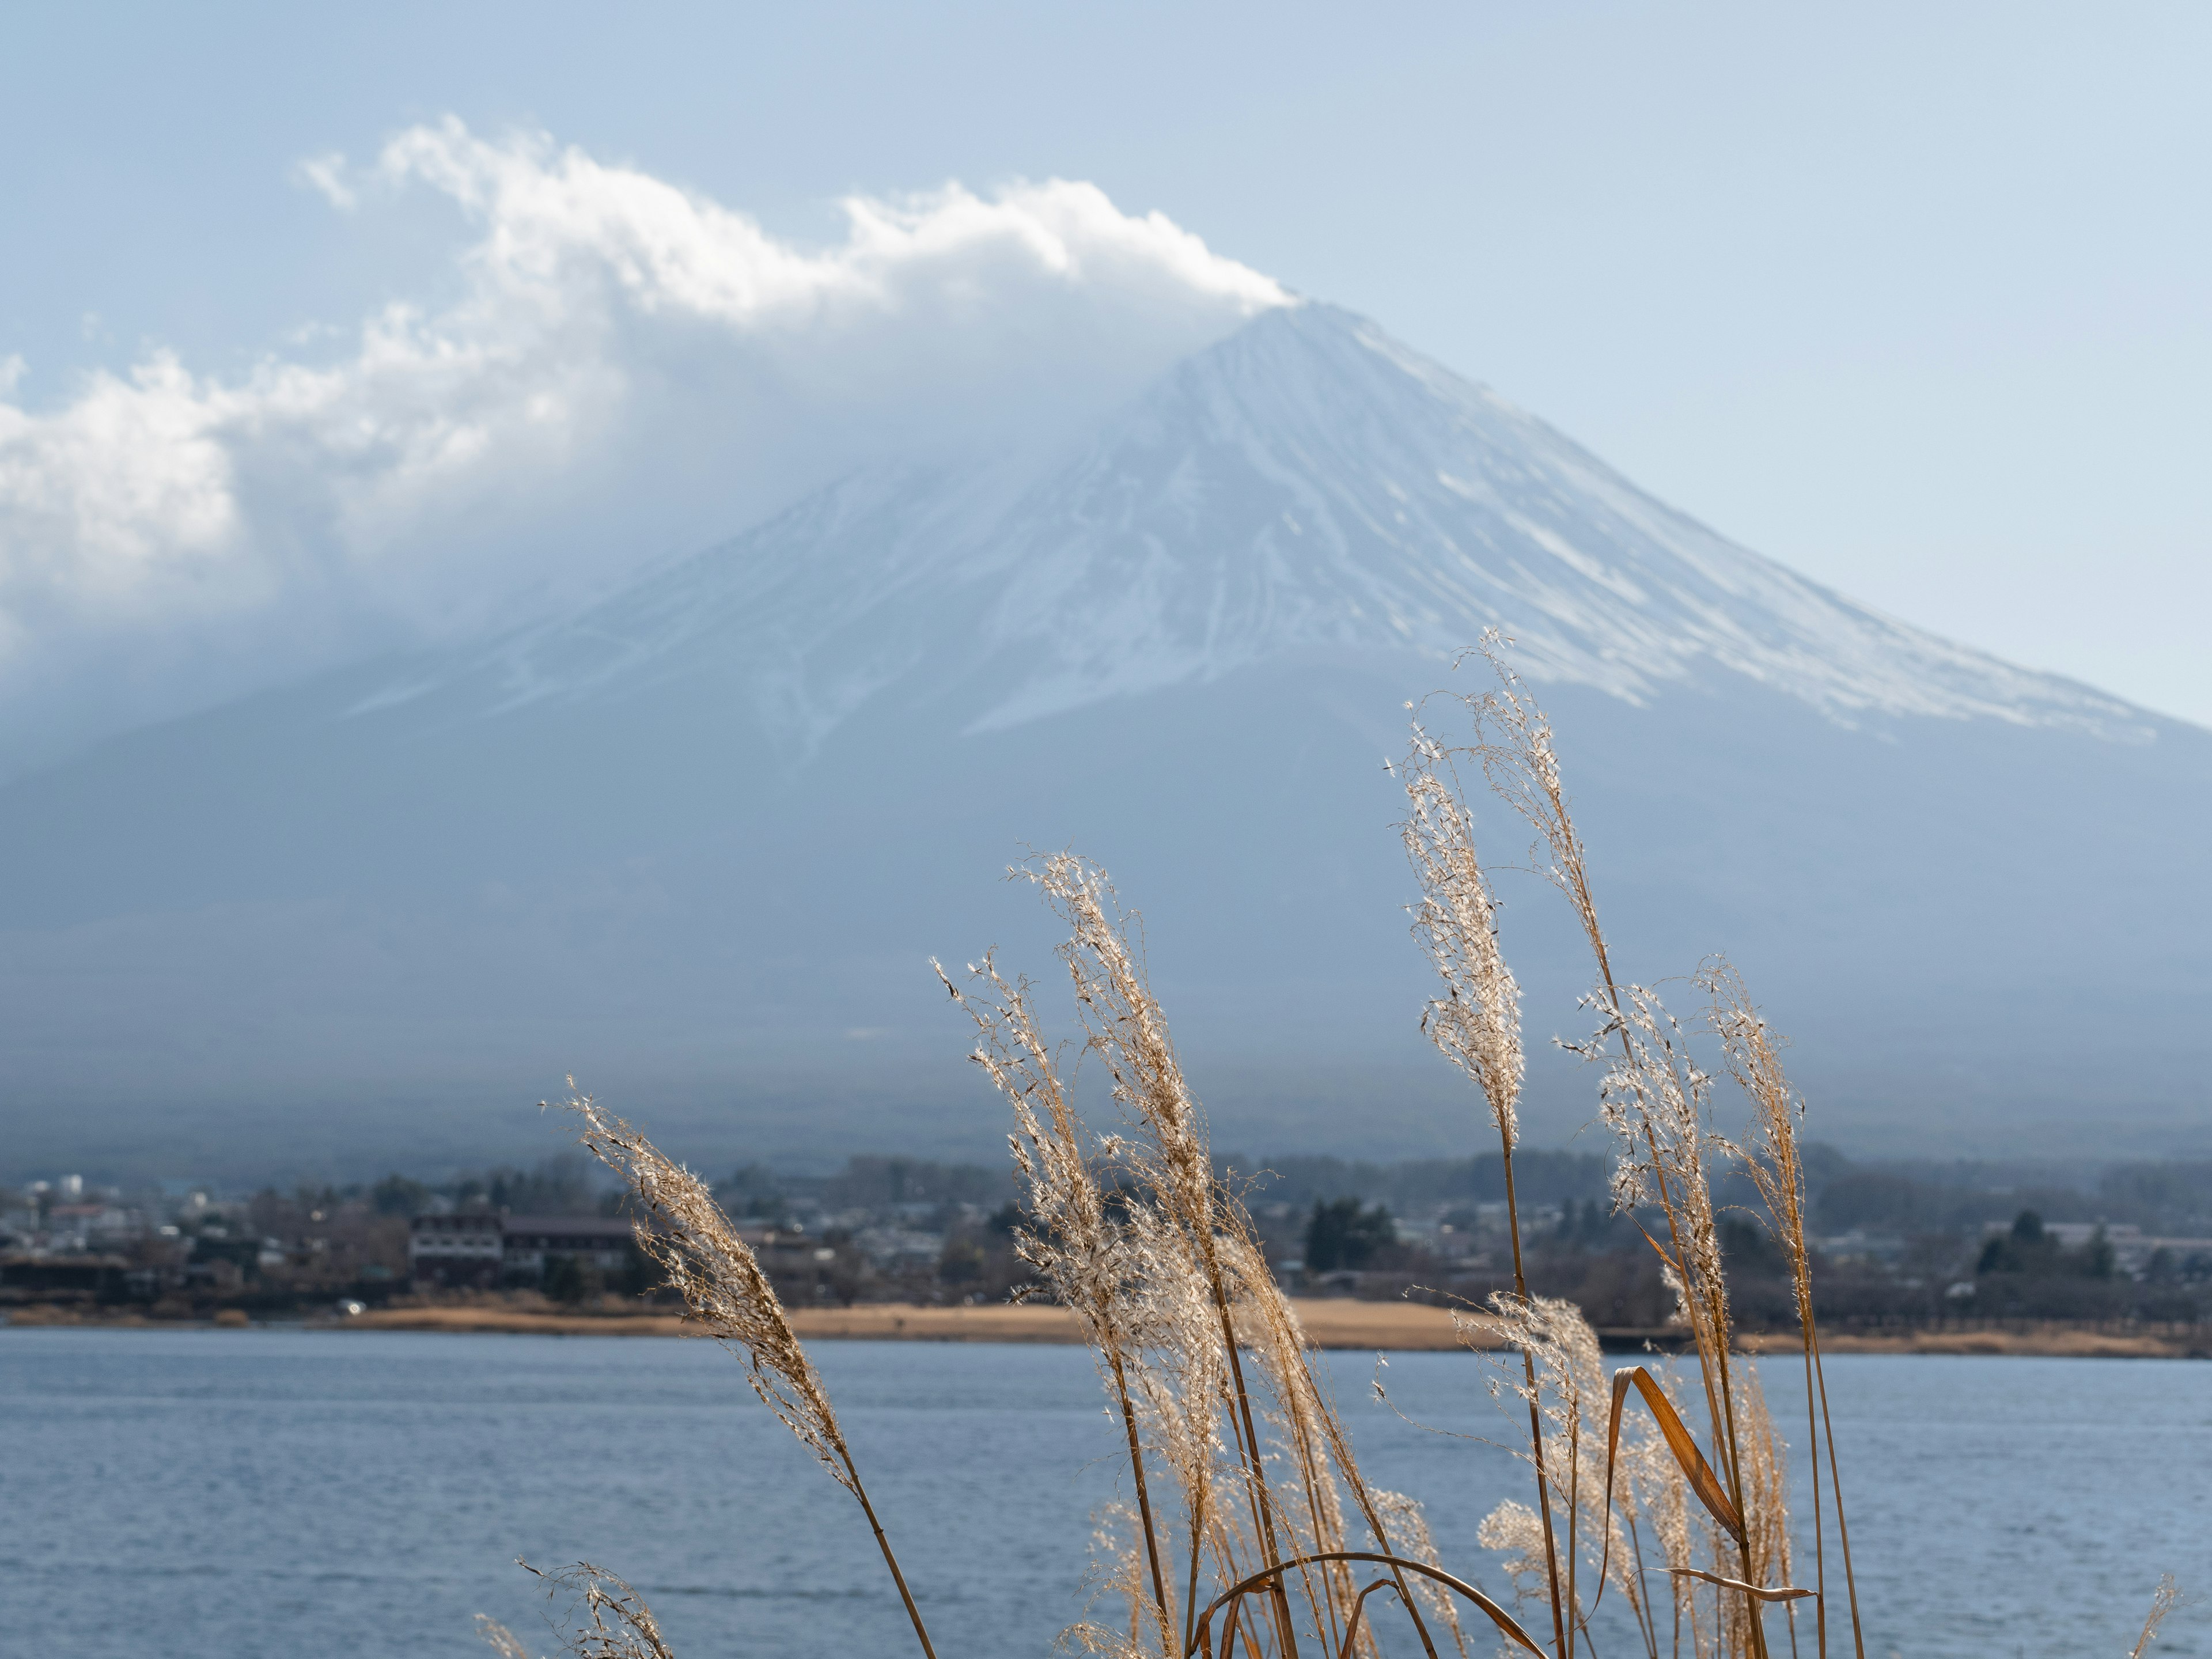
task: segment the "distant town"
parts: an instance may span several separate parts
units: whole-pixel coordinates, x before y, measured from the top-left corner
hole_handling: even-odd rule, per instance
[[[427,1181],[395,1174],[370,1183],[234,1193],[190,1182],[131,1191],[63,1174],[0,1191],[0,1315],[240,1322],[343,1316],[373,1307],[485,1297],[584,1313],[633,1310],[666,1300],[622,1193],[605,1189],[580,1155],[562,1154],[537,1164]],[[2194,1328],[2212,1323],[2212,1163],[2131,1162],[2085,1173],[2024,1165],[1860,1164],[1824,1149],[1810,1163],[1823,1325],[1842,1331],[2031,1321]],[[1012,1179],[1001,1170],[865,1155],[830,1176],[795,1175],[747,1164],[717,1184],[717,1194],[790,1305],[998,1304],[1032,1288],[1016,1243],[1023,1221]],[[1276,1273],[1287,1287],[1308,1294],[1477,1302],[1510,1281],[1502,1176],[1495,1158],[1373,1164],[1290,1157],[1222,1174],[1250,1208]],[[1631,1219],[1610,1214],[1602,1158],[1532,1149],[1516,1160],[1533,1291],[1576,1300],[1602,1330],[1663,1333],[1673,1309],[1655,1256]],[[1744,1328],[1784,1328],[1795,1318],[1782,1266],[1747,1191],[1722,1224]]]

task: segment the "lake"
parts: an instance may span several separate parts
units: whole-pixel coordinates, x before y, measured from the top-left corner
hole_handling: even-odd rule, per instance
[[[707,1342],[264,1329],[234,1332],[0,1328],[0,1651],[29,1659],[339,1659],[339,1656],[479,1655],[471,1615],[488,1612],[546,1653],[545,1603],[513,1559],[548,1565],[588,1559],[631,1578],[652,1603],[678,1656],[906,1655],[914,1642],[856,1508],[751,1397],[732,1357]],[[1828,1362],[1871,1656],[2124,1655],[2161,1570],[2212,1600],[2212,1366],[2187,1362],[1852,1356]],[[1040,1656],[1081,1612],[1091,1511],[1115,1493],[1116,1439],[1086,1352],[1068,1347],[823,1343],[816,1357],[945,1659]],[[1473,1540],[1476,1523],[1500,1496],[1525,1494],[1518,1468],[1498,1446],[1424,1432],[1369,1397],[1373,1356],[1331,1356],[1347,1420],[1370,1480],[1425,1499],[1447,1565],[1501,1594],[1504,1580]],[[1407,1414],[1457,1435],[1508,1437],[1474,1355],[1392,1355],[1389,1391]],[[2212,1655],[2212,1619],[2203,1604],[2170,1618],[2159,1655]],[[1787,1364],[1766,1365],[1767,1391],[1786,1434],[1803,1408]]]

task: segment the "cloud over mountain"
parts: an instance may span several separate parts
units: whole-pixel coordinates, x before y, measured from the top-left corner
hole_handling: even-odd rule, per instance
[[[0,361],[0,694],[15,714],[0,732],[0,764],[15,765],[102,732],[209,703],[375,647],[458,637],[592,590],[654,558],[747,524],[815,483],[885,456],[996,441],[1048,442],[1127,397],[1174,362],[1289,298],[1273,280],[1217,254],[1160,215],[1125,214],[1093,185],[1062,180],[845,202],[843,240],[804,247],[694,191],[529,133],[487,140],[453,120],[402,131],[367,166],[315,157],[300,173],[339,210],[371,216],[426,191],[452,204],[461,225],[447,270],[423,273],[424,300],[396,299],[348,330],[326,330],[226,378],[150,347],[127,374],[94,373],[46,406],[21,401],[21,360]]]

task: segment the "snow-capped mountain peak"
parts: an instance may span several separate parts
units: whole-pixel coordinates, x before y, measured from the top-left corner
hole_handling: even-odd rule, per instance
[[[1250,665],[1315,649],[1450,655],[1495,625],[1513,637],[1532,678],[1592,685],[1633,703],[1716,674],[1741,676],[1809,703],[1836,722],[1904,714],[2071,727],[2125,741],[2147,735],[2138,710],[2067,680],[2014,668],[1866,610],[1728,540],[1650,496],[1547,425],[1341,310],[1312,303],[1264,313],[1224,342],[1188,360],[1075,453],[1042,468],[988,461],[952,471],[888,469],[832,485],[727,544],[678,562],[571,621],[510,639],[477,665],[501,686],[492,704],[595,692],[635,676],[741,671],[763,722],[802,753],[880,693],[932,694],[979,675],[960,695],[964,729],[998,730],[1120,695],[1217,679]]]

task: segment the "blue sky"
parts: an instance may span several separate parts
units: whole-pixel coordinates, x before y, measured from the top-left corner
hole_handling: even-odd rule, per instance
[[[2210,13],[2200,8],[1555,6],[711,8],[389,4],[374,9],[16,6],[0,24],[0,357],[21,360],[5,401],[33,421],[82,398],[93,371],[125,374],[161,349],[205,385],[236,384],[273,359],[312,367],[349,351],[365,319],[397,299],[429,314],[465,300],[481,231],[441,188],[376,189],[366,173],[392,135],[456,116],[478,141],[530,131],[752,218],[780,246],[836,246],[848,234],[838,198],[1055,179],[1095,183],[1127,216],[1158,211],[1229,262],[1356,310],[1563,427],[1650,488],[1730,535],[1899,617],[2212,724],[2212,656],[2200,643],[2212,596],[2212,399]],[[491,495],[395,530],[422,568],[528,531]],[[0,576],[7,650],[70,636],[82,618],[19,570]],[[750,498],[698,488],[634,532],[659,551],[727,532]],[[164,592],[141,605],[131,659],[162,629],[202,628],[217,653],[246,637]],[[340,155],[349,170],[351,211],[309,183],[302,162]],[[13,562],[50,568],[80,554],[18,533]],[[329,620],[289,629],[307,658],[353,637]],[[288,520],[291,560],[313,515]]]

